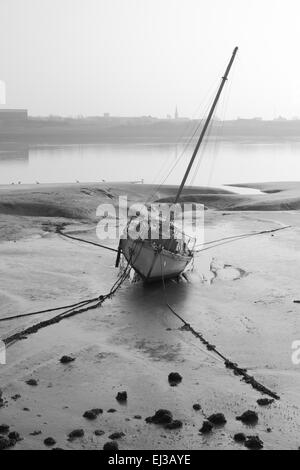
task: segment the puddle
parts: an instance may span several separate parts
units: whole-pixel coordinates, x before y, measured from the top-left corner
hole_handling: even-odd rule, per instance
[[[212,275],[211,283],[215,281],[215,280],[230,281],[238,280],[247,275],[247,272],[242,269],[229,264],[226,264],[216,258],[212,258],[210,265],[210,271]]]

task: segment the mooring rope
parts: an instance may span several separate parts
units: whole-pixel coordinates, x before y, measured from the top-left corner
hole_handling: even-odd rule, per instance
[[[128,261],[127,265],[121,275],[113,285],[108,293],[89,300],[83,301],[70,308],[66,311],[61,313],[50,319],[37,323],[3,339],[4,344],[8,346],[17,341],[23,339],[27,336],[31,334],[35,333],[41,329],[53,324],[57,323],[66,318],[69,318],[75,315],[83,313],[89,310],[94,309],[102,305],[107,299],[112,297],[115,293],[121,286],[127,277],[129,273],[130,262]],[[49,309],[48,311],[58,310],[59,308],[54,309]],[[47,312],[46,309],[43,313]]]
[[[59,322],[65,318],[68,318],[74,315],[85,312],[89,310],[97,307],[102,304],[107,297],[104,295],[104,299],[100,301],[100,300],[93,305],[92,306],[90,301],[87,306],[78,310],[74,309],[68,311],[55,316],[50,319],[35,324],[7,337],[2,340],[7,347],[19,340],[25,339],[29,335],[35,333],[41,329]]]
[[[37,323],[3,339],[4,344],[8,346],[48,326],[59,322],[62,320],[101,306],[107,299],[112,297],[121,286],[127,277],[131,268],[130,264],[133,254],[133,252],[122,274],[115,282],[108,293],[100,296],[85,300],[72,304],[59,307],[2,318],[0,322],[61,310],[67,310],[47,320]],[[226,357],[213,345],[206,340],[202,334],[198,332],[182,317],[172,308],[167,300],[166,289],[161,254],[160,255],[162,282],[166,301],[166,305],[171,312],[183,323],[185,329],[189,331],[205,345],[208,350],[214,353],[223,360],[226,368],[233,370],[235,374],[243,377],[242,380],[249,384],[255,389],[275,399],[281,399],[278,395],[257,381],[254,377],[249,375],[246,370],[241,368]],[[205,244],[210,244],[224,240],[228,241],[262,234],[275,232],[289,228],[291,226],[286,226],[281,228],[223,238]],[[66,234],[57,227],[57,233],[68,238],[80,241],[104,248],[113,251],[118,252],[118,250]],[[137,253],[136,260],[139,255],[143,245],[141,244],[139,252]],[[296,300],[293,303],[300,303],[300,301]],[[215,245],[206,249],[212,248],[219,245]]]
[[[0,318],[0,323],[3,322],[7,321],[21,318],[25,317],[38,315],[40,314],[49,313],[55,311],[62,310],[73,307],[78,307],[83,305],[99,298],[97,297],[93,299],[91,299],[83,300],[76,303],[58,307],[43,310],[32,312],[6,317]]]
[[[286,226],[274,229],[269,230],[265,230],[257,232],[250,232],[245,234],[235,235],[214,240],[206,242],[205,242],[200,246],[213,245],[205,248],[204,249],[194,250],[195,253],[200,253],[218,246],[228,243],[251,237],[252,236],[256,236],[264,234],[268,234],[284,230],[293,227],[289,225],[290,226]]]
[[[110,291],[106,294],[90,300],[83,302],[75,307],[71,308],[66,311],[59,314],[47,320],[42,321],[24,329],[3,339],[4,344],[8,346],[17,341],[23,339],[29,335],[35,333],[41,329],[59,322],[64,319],[83,313],[89,310],[94,309],[102,305],[107,299],[112,297],[115,292],[120,288],[122,284],[125,280],[128,274],[127,268],[125,268],[124,274],[119,278],[118,282],[114,284]]]
[[[243,377],[243,381],[249,384],[255,389],[275,399],[281,399],[278,395],[257,381],[254,377],[249,375],[246,370],[241,368],[235,363],[231,361],[225,356],[213,345],[206,340],[202,334],[198,332],[187,322],[168,304],[166,305],[174,315],[183,323],[185,328],[189,331],[205,345],[209,351],[212,351],[223,360],[226,368],[233,370],[235,374]]]
[[[10,317],[9,319],[19,318],[25,316],[38,314],[67,308],[67,310],[47,320],[39,322],[7,337],[2,340],[7,347],[19,340],[25,339],[29,335],[35,333],[41,329],[53,324],[57,323],[64,319],[83,313],[89,310],[94,309],[102,305],[106,300],[111,298],[121,286],[129,275],[131,267],[131,264],[134,253],[133,250],[122,273],[114,283],[108,293],[97,297],[66,306],[62,307],[57,307],[55,308],[27,314],[18,315],[14,317]],[[137,260],[143,245],[141,244],[134,261]],[[7,316],[4,320],[8,319]]]
[[[166,300],[166,305],[173,315],[177,317],[183,324],[185,329],[190,332],[205,345],[208,351],[215,353],[218,357],[222,359],[226,368],[233,370],[235,375],[242,376],[245,383],[249,384],[255,389],[263,394],[267,395],[277,400],[280,399],[279,395],[274,392],[260,383],[252,376],[248,374],[246,369],[242,369],[235,363],[230,360],[223,354],[218,350],[216,346],[212,344],[204,338],[203,334],[198,332],[180,315],[171,307],[167,299],[166,289],[162,262],[160,253],[161,266],[162,278],[162,282],[164,293]]]
[[[67,233],[63,232],[60,228],[57,227],[56,232],[57,233],[64,237],[74,240],[82,242],[88,244],[103,248],[109,250],[109,251],[118,252],[118,250],[109,246],[105,245],[90,241],[77,237],[72,236]]]

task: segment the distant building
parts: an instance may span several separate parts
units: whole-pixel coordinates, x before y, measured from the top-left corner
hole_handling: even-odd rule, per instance
[[[110,113],[106,112],[103,114],[104,119],[105,118],[109,118],[110,117]]]
[[[176,106],[174,115],[174,119],[178,119],[179,117],[177,106]]]
[[[0,109],[0,124],[4,125],[6,124],[10,125],[17,124],[21,124],[27,122],[28,118],[28,111],[24,109]]]

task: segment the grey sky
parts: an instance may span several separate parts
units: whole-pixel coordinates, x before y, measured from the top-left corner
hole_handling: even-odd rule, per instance
[[[298,50],[300,39],[300,0],[65,0],[0,0],[0,78],[6,81],[8,107],[27,107],[31,114],[91,115],[106,112],[119,115],[138,115],[149,114],[163,117],[168,113],[173,114],[176,103],[181,115],[193,116],[197,106],[214,90],[235,45],[241,47],[232,75],[226,117],[247,116],[260,116],[271,118],[279,114],[289,117],[300,115],[300,61]]]

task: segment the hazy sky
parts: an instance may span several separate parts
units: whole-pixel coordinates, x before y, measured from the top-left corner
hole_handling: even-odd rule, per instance
[[[115,115],[151,115],[164,117],[168,113],[173,114],[177,103],[180,115],[192,116],[200,103],[208,97],[215,88],[234,47],[238,45],[240,49],[228,88],[227,118],[239,116],[259,116],[270,118],[280,114],[289,117],[300,115],[300,0],[4,0],[0,0],[0,78],[6,82],[7,107],[28,107],[30,114],[94,115],[109,112]]]

